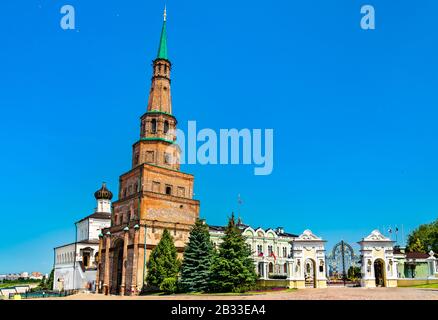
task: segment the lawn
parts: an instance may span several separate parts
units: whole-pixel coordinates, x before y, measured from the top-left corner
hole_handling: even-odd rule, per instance
[[[22,281],[12,281],[10,282],[0,283],[0,289],[3,288],[7,288],[17,286],[29,285],[29,286],[33,285],[37,285],[41,282],[39,281],[32,281],[28,282]]]
[[[414,286],[411,287],[413,288],[429,288],[438,289],[438,283],[435,283],[431,284],[426,284]]]
[[[267,293],[282,292],[292,292],[297,290],[298,289],[276,288],[271,289],[267,288],[268,289],[256,290],[249,291],[242,293],[235,293],[231,292],[221,293],[205,293],[199,292],[179,293],[175,293],[175,295],[191,295],[212,296],[241,296],[262,295]],[[165,293],[161,292],[152,292],[150,293],[144,293],[141,295],[158,295],[156,296],[162,295],[166,295]]]

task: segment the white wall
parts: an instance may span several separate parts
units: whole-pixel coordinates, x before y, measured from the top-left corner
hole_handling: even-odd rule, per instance
[[[88,219],[86,219],[76,224],[77,230],[77,241],[80,241],[87,240],[89,235],[89,228]]]
[[[90,218],[89,221],[89,239],[99,239],[99,234],[101,233],[101,229],[105,228],[110,227],[111,223],[110,219],[98,219]]]

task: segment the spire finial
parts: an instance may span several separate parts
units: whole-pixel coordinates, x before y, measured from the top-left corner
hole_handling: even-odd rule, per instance
[[[167,11],[165,6],[164,10],[163,19],[164,17],[160,39],[159,49],[158,50],[157,59],[163,59],[167,60],[168,59],[167,52],[167,36],[166,27]]]

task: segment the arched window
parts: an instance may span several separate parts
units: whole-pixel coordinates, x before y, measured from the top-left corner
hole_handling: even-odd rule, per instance
[[[166,134],[169,130],[169,123],[166,119],[166,121],[164,121],[164,133]]]
[[[151,131],[152,133],[156,133],[157,131],[157,121],[156,119],[152,119],[151,122]]]
[[[172,190],[171,186],[166,186],[166,187],[165,191],[167,195],[171,195],[172,194]]]
[[[273,269],[274,267],[272,262],[270,263],[269,264],[269,273],[273,273]]]
[[[257,245],[257,252],[258,256],[263,256],[263,252],[262,245]]]
[[[284,267],[283,265],[284,271],[283,269],[284,273],[287,273],[287,263],[284,263]]]

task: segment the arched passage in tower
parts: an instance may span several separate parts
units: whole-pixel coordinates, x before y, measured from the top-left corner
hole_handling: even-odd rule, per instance
[[[124,241],[121,239],[119,239],[115,242],[112,257],[112,261],[111,266],[112,264],[111,281],[111,294],[120,294],[121,292],[122,281],[123,261],[123,253]]]

